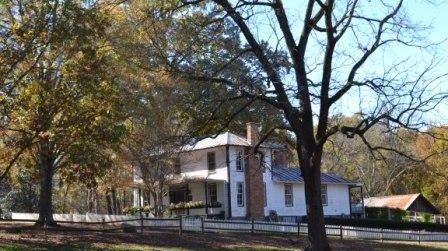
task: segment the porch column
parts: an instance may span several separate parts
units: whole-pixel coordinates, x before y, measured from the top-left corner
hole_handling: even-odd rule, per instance
[[[228,198],[227,181],[222,181],[222,200],[221,205],[224,212],[224,217],[225,219],[228,218],[229,215]]]
[[[352,218],[352,204],[351,193],[353,186],[349,185],[348,188],[349,204],[349,210],[350,218]]]
[[[142,192],[140,187],[138,190],[138,208],[141,209],[142,207],[142,198],[143,200],[142,196]]]
[[[362,215],[362,218],[366,218],[365,211],[364,200],[363,191],[363,187],[362,185],[360,186],[361,192],[362,208],[362,213],[363,211]]]
[[[208,192],[207,190],[208,184],[206,180],[204,183],[205,200],[205,212],[207,216],[208,214]]]
[[[138,195],[138,189],[136,188],[134,188],[132,192],[132,206],[134,207],[138,207],[139,202],[137,201],[139,200]]]

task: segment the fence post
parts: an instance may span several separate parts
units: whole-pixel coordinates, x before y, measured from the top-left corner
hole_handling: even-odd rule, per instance
[[[179,222],[179,235],[182,235],[182,229],[183,227],[182,224],[183,226],[182,221],[182,215],[180,215]]]
[[[201,217],[201,231],[203,235],[205,231],[204,226],[204,219],[205,218]]]
[[[252,217],[251,224],[251,234],[254,234],[254,220]]]
[[[421,231],[419,228],[418,233],[418,242],[420,245],[421,241]]]
[[[383,230],[381,227],[380,232],[380,237],[382,243],[383,241]]]
[[[104,216],[101,220],[101,230],[103,233],[103,235],[105,231],[104,230],[104,225],[105,223]]]
[[[298,220],[297,225],[297,229],[298,227],[297,234],[299,238],[300,236],[300,223]]]
[[[143,233],[144,223],[143,219],[143,215],[144,214],[140,213],[140,232]]]
[[[340,240],[343,240],[343,228],[341,224],[340,227]]]

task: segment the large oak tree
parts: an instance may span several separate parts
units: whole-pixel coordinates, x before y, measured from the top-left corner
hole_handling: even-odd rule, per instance
[[[390,147],[368,141],[365,135],[374,126],[380,124],[388,128],[384,133],[396,133],[400,127],[418,132],[425,128],[423,116],[446,98],[439,87],[444,74],[436,70],[438,61],[428,52],[433,45],[423,39],[427,28],[412,22],[405,12],[403,0],[389,1],[361,1],[355,0],[335,1],[309,0],[302,4],[297,3],[296,11],[301,11],[300,20],[292,19],[293,13],[289,13],[282,0],[240,0],[236,1],[220,0],[184,0],[177,4],[178,17],[192,16],[190,20],[200,31],[218,27],[237,32],[243,42],[227,43],[221,46],[213,40],[208,41],[212,34],[203,33],[201,38],[175,48],[169,56],[183,61],[168,60],[170,68],[193,80],[208,83],[210,88],[217,85],[226,86],[227,100],[221,97],[210,100],[209,105],[215,108],[212,112],[206,109],[206,116],[216,119],[220,107],[234,107],[235,114],[250,108],[255,101],[265,102],[282,113],[285,123],[278,128],[286,129],[295,136],[295,147],[305,184],[305,193],[308,223],[309,250],[330,250],[326,235],[321,198],[320,179],[323,148],[329,137],[337,133],[342,134],[349,138],[359,137],[370,151],[400,151]],[[331,112],[339,111],[346,113],[360,112],[360,119],[358,124],[345,124],[341,121],[330,121]],[[244,70],[252,74],[252,78],[241,79],[229,77],[227,69]],[[199,60],[208,61],[207,66],[197,67],[196,60],[189,60],[192,53],[200,54]],[[195,19],[192,14],[199,10],[208,18]],[[268,133],[275,131],[276,125],[264,131]],[[236,116],[227,116],[227,120],[231,120]],[[189,49],[182,52],[183,46]]]
[[[80,1],[31,1],[20,0],[1,3],[1,18],[6,24],[2,26],[3,32],[16,40],[8,40],[9,44],[5,45],[11,53],[2,56],[6,61],[18,58],[2,69],[0,88],[2,96],[2,122],[0,130],[5,150],[11,154],[2,156],[2,177],[6,176],[13,167],[25,159],[31,160],[38,172],[40,186],[39,201],[39,218],[37,224],[54,224],[52,213],[52,199],[54,176],[58,174],[59,179],[80,180],[94,186],[95,176],[101,175],[110,164],[112,154],[108,149],[116,142],[125,130],[121,122],[125,117],[122,112],[123,103],[120,95],[120,81],[112,69],[114,58],[105,36],[108,18],[101,5],[92,6]],[[22,49],[23,43],[30,44]]]

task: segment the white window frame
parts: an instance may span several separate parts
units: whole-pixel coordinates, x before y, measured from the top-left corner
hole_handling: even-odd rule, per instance
[[[215,173],[216,171],[216,154],[213,150],[213,152],[207,152],[207,169],[209,173]],[[210,156],[213,155],[213,162],[210,161]],[[215,168],[211,169],[210,168],[210,164],[213,163],[213,167]]]
[[[285,183],[284,186],[284,191],[285,207],[293,207],[294,205],[293,184],[291,183]],[[291,193],[287,193],[288,189],[290,192]],[[289,189],[286,188],[290,187],[289,188]]]
[[[267,172],[266,171],[266,166],[265,159],[266,157],[264,152],[261,152],[259,156],[260,163],[263,173]]]
[[[237,182],[237,194],[236,192],[237,199],[237,203],[238,207],[244,207],[245,198],[244,193],[244,183],[242,182]]]
[[[327,190],[328,188],[326,184],[321,184],[321,194],[322,204],[323,206],[327,206],[328,204],[328,190]]]
[[[244,170],[244,156],[243,151],[238,151],[236,155],[236,171],[241,172],[245,171]]]
[[[207,183],[207,189],[208,199],[208,203],[216,203],[217,201],[217,193],[218,195],[217,188],[218,190],[217,185],[216,183]],[[215,189],[214,190],[214,191],[211,190]]]

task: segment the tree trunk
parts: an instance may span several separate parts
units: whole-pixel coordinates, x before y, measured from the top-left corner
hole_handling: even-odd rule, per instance
[[[113,214],[113,208],[111,198],[109,194],[109,191],[108,193],[107,191],[106,196],[107,211],[109,215]]]
[[[91,193],[90,189],[87,189],[87,200],[86,198],[87,206],[87,213],[91,213],[91,201],[92,203],[91,198]]]
[[[63,202],[62,207],[62,212],[65,213],[66,213],[67,203],[67,199],[68,195],[67,197],[70,188],[70,184],[67,184],[64,194]]]
[[[116,213],[119,215],[123,214],[122,213],[122,209],[121,200],[120,191],[117,192],[116,207],[117,205],[116,209]]]
[[[305,183],[305,194],[307,214],[309,244],[305,250],[314,251],[326,251],[331,250],[326,234],[322,202],[321,191],[321,153],[318,148],[314,153],[311,161],[310,154],[305,154],[299,150],[297,154],[302,154],[300,165],[301,170]]]
[[[126,200],[126,190],[123,190],[122,195],[122,199],[121,210],[122,212],[124,208],[128,206]]]
[[[163,215],[163,208],[162,210],[163,202],[163,193],[159,191],[152,191],[150,192],[153,197],[154,201],[154,212],[156,217],[164,216]]]
[[[116,189],[114,188],[112,188],[111,192],[112,202],[113,214],[118,214],[117,208],[118,210],[117,201],[117,196]]]
[[[157,202],[158,200],[157,205],[158,203],[157,209],[157,213],[159,217],[163,216],[163,194],[160,190],[157,194],[158,195]]]
[[[98,195],[97,188],[94,188],[94,210],[95,214],[98,214],[99,210]]]
[[[51,156],[48,142],[42,142],[39,146],[39,160],[38,164],[39,170],[40,188],[39,203],[39,218],[35,225],[42,226],[49,226],[56,225],[53,218],[52,201],[52,193],[53,185],[52,183],[54,171],[53,167],[54,163],[54,158]]]

